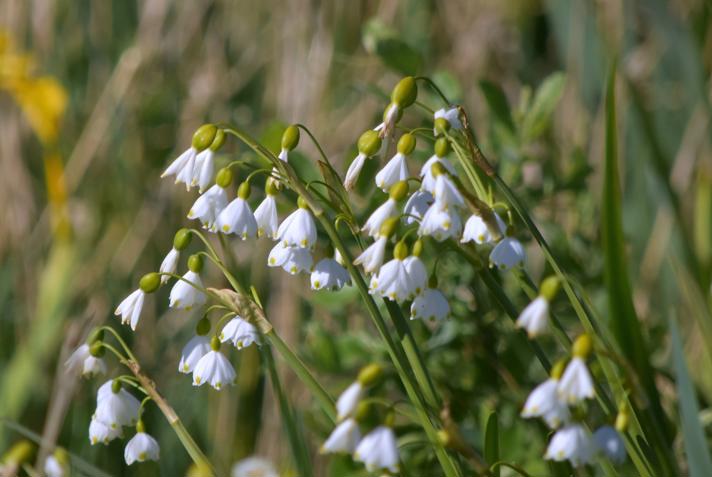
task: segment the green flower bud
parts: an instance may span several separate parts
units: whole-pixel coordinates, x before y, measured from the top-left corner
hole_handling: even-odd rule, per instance
[[[140,289],[145,293],[152,293],[156,291],[160,287],[161,281],[160,282],[161,277],[159,273],[153,272],[146,274],[140,279],[139,284]]]
[[[561,359],[554,364],[550,371],[550,375],[552,379],[559,380],[561,377],[565,369],[568,362],[568,359]]]
[[[112,384],[111,389],[114,394],[118,393],[122,388],[122,384],[120,380],[118,379],[114,379],[112,382]]]
[[[209,148],[213,151],[218,151],[224,144],[226,139],[226,135],[223,129],[218,129],[214,139],[213,140]]]
[[[221,343],[218,336],[214,335],[211,339],[210,344],[211,348],[213,351],[217,351],[220,349]]]
[[[439,162],[435,162],[431,167],[431,172],[434,178],[442,174],[446,174],[447,172],[446,168]]]
[[[139,419],[136,424],[136,432],[139,433],[144,433],[145,431],[145,426],[142,420],[143,419]]]
[[[246,182],[242,182],[238,188],[237,195],[240,199],[247,200],[249,197],[251,192],[251,188],[249,182],[245,181]]]
[[[434,122],[434,128],[437,135],[443,135],[449,130],[451,126],[449,122],[444,118],[437,118]]]
[[[205,124],[197,129],[193,136],[192,143],[192,147],[198,151],[202,151],[210,147],[214,140],[217,134],[218,129],[215,125],[211,124]]]
[[[0,461],[3,464],[9,466],[21,466],[22,464],[31,462],[34,456],[35,450],[34,444],[27,440],[21,440],[16,443],[5,453]]]
[[[399,217],[392,217],[386,220],[385,220],[380,229],[378,233],[382,236],[388,237],[392,236],[396,229],[398,225],[399,221]]]
[[[302,209],[309,209],[309,206],[306,200],[301,196],[299,196],[297,202],[298,207]]]
[[[299,128],[295,125],[289,125],[285,130],[282,136],[281,141],[281,145],[282,149],[286,149],[288,151],[292,151],[298,145],[300,138],[300,132]]]
[[[266,194],[272,196],[276,196],[278,193],[278,189],[276,184],[274,180],[270,178],[269,177],[266,181],[265,186],[265,190]]]
[[[406,108],[414,103],[417,97],[418,90],[415,78],[411,76],[407,76],[398,82],[394,88],[391,95],[391,100],[401,109]]]
[[[216,184],[222,188],[227,188],[232,184],[233,178],[233,174],[230,168],[224,167],[226,168],[221,168],[218,172],[216,176]]]
[[[552,302],[556,296],[560,288],[560,279],[556,276],[550,276],[543,280],[540,286],[540,295],[545,298],[547,302]]]
[[[86,343],[91,346],[93,344],[98,341],[103,341],[104,337],[104,330],[100,328],[94,328],[88,337]]]
[[[382,141],[377,131],[372,130],[368,130],[362,134],[359,139],[357,145],[359,152],[369,157],[377,154],[381,147]]]
[[[185,250],[190,244],[192,239],[192,234],[190,230],[186,228],[182,228],[178,230],[174,236],[173,244],[173,248],[179,251]]]
[[[375,363],[371,363],[360,370],[358,375],[357,380],[363,387],[370,387],[378,383],[381,379],[383,375],[383,368],[379,364]]]
[[[407,181],[399,181],[392,185],[389,190],[389,197],[394,200],[399,201],[403,200],[409,191],[409,187]]]
[[[204,261],[202,256],[197,254],[192,254],[189,258],[187,263],[189,270],[195,273],[200,273],[203,267]]]
[[[445,157],[449,153],[450,149],[450,144],[447,138],[442,137],[437,139],[434,146],[434,150],[437,157]]]
[[[208,334],[211,328],[211,326],[210,321],[206,318],[208,317],[203,317],[203,318],[199,320],[196,326],[196,334],[200,336],[204,336]]]
[[[572,355],[579,358],[586,359],[590,354],[593,348],[593,344],[591,336],[585,333],[577,338],[574,342],[572,350]]]
[[[397,145],[397,151],[404,155],[408,155],[412,153],[416,146],[416,138],[413,134],[405,133],[400,138]]]
[[[103,345],[103,342],[98,340],[94,342],[90,345],[90,349],[89,349],[91,356],[99,358],[100,357],[104,356],[106,351]]]
[[[401,261],[408,257],[408,248],[407,244],[403,241],[401,239],[396,245],[394,249],[393,255],[395,259],[401,260]]]

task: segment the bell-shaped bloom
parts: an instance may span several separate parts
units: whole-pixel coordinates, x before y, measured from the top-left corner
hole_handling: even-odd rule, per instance
[[[190,209],[187,217],[190,219],[195,219],[199,220],[204,228],[212,232],[217,231],[217,220],[222,211],[227,207],[228,203],[227,195],[225,189],[216,184],[211,187],[204,193],[198,197]]]
[[[428,279],[427,270],[421,259],[417,256],[411,255],[404,260],[405,267],[414,288],[413,290],[415,295],[421,294],[426,287]]]
[[[588,398],[594,398],[594,388],[592,378],[584,360],[580,357],[574,356],[569,363],[566,368],[558,383],[557,390],[561,399],[570,404],[574,404]]]
[[[287,217],[280,225],[277,232],[278,239],[286,246],[312,249],[317,239],[317,231],[313,216],[306,208],[300,207]]]
[[[328,290],[339,290],[345,285],[351,283],[351,278],[347,270],[336,260],[328,257],[319,261],[314,268],[311,274],[310,280],[312,289],[317,290],[325,289]]]
[[[457,175],[454,166],[446,158],[433,155],[423,164],[420,172],[420,176],[422,180],[420,188],[431,193],[431,194],[435,192],[436,180],[432,173],[432,166],[436,163],[441,164],[447,171],[450,175]]]
[[[493,243],[494,238],[483,218],[477,215],[472,215],[466,222],[464,228],[461,242],[464,243],[472,241],[478,244]],[[501,235],[504,235],[506,231],[506,225],[498,214],[494,213],[495,219]]]
[[[387,193],[390,187],[400,181],[406,181],[410,176],[405,155],[399,152],[394,155],[376,175],[375,180],[377,187],[381,189]]]
[[[275,196],[268,193],[263,200],[254,211],[254,215],[257,225],[257,232],[258,236],[265,236],[272,239],[277,239],[278,221],[278,216]]]
[[[432,321],[446,319],[450,314],[450,307],[448,301],[440,290],[431,288],[426,288],[423,292],[414,299],[410,309],[411,319],[418,319]]]
[[[389,219],[398,215],[398,209],[396,200],[389,198],[370,215],[362,229],[362,230],[372,237],[377,237],[384,222]]]
[[[490,261],[492,265],[502,270],[506,270],[523,264],[525,257],[524,247],[522,245],[518,240],[512,237],[505,237],[494,247],[490,254]]]
[[[267,460],[260,457],[251,456],[237,462],[233,467],[231,473],[231,477],[280,477],[279,474],[272,463]]]
[[[459,111],[457,107],[447,108],[442,108],[438,110],[434,113],[434,120],[442,118],[446,120],[450,124],[450,128],[457,130],[464,128],[459,118]],[[437,135],[437,131],[434,130],[434,134]]]
[[[226,234],[235,234],[243,240],[250,238],[254,238],[257,234],[258,225],[250,207],[246,200],[240,197],[237,197],[224,208],[217,218],[217,226],[220,231]]]
[[[204,288],[203,283],[198,273],[189,270],[184,274],[182,279],[177,281],[171,290],[169,297],[169,306],[172,308],[189,310],[196,306],[203,305],[207,299],[204,292],[199,289]]]
[[[175,183],[182,183],[186,184],[186,189],[188,190],[197,183],[194,172],[196,160],[198,152],[194,147],[190,147],[171,163],[160,177],[175,176]],[[195,179],[195,184],[193,183]]]
[[[309,249],[305,248],[286,246],[281,240],[271,250],[268,257],[268,267],[281,267],[290,274],[294,275],[298,273],[311,271],[313,263],[313,258]]]
[[[361,439],[361,435],[358,424],[354,418],[348,418],[338,424],[321,447],[321,453],[346,453],[350,454],[354,452],[358,444]]]
[[[138,414],[140,403],[133,395],[121,387],[116,392],[111,379],[99,389],[97,397],[97,407],[93,418],[99,422],[113,429],[135,424],[138,419]]]
[[[337,400],[336,406],[337,412],[337,419],[341,420],[353,414],[360,401],[363,396],[365,389],[358,381],[353,383],[343,391]]]
[[[105,374],[107,370],[106,364],[103,358],[99,357],[95,357],[91,355],[89,345],[85,343],[78,347],[65,362],[65,366],[68,372],[73,373],[80,372],[84,376],[92,377],[101,374]]]
[[[122,437],[123,433],[121,425],[113,428],[93,418],[90,420],[89,433],[89,440],[91,445],[95,445],[100,443],[106,445],[112,440],[116,438]]]
[[[198,387],[208,382],[215,390],[220,390],[226,384],[230,385],[234,384],[236,377],[236,373],[231,363],[223,354],[216,350],[211,350],[202,357],[195,366],[193,373],[193,385]]]
[[[376,240],[376,241],[367,248],[354,260],[354,264],[363,266],[364,270],[367,274],[376,273],[383,263],[387,241],[387,237],[381,235]]]
[[[249,346],[254,343],[259,345],[261,342],[261,338],[259,332],[255,326],[238,316],[234,316],[223,328],[220,333],[219,338],[222,343],[229,341],[238,349],[241,349]]]
[[[144,302],[145,297],[145,293],[139,288],[126,297],[117,307],[114,313],[116,316],[120,316],[122,324],[129,324],[132,330],[135,330],[140,318],[140,316]]]
[[[367,158],[367,156],[363,153],[359,153],[351,163],[347,171],[344,182],[344,188],[348,191],[352,190],[358,178]]]
[[[404,216],[403,220],[408,225],[421,221],[423,217],[435,200],[433,196],[430,192],[423,190],[419,190],[414,193],[408,198],[403,211]]]
[[[377,273],[372,276],[370,284],[370,292],[400,303],[411,298],[415,293],[415,286],[406,268],[405,261],[395,258],[382,266]]]
[[[133,438],[127,442],[124,452],[125,461],[127,465],[131,465],[135,462],[143,462],[149,460],[157,461],[159,458],[160,450],[159,445],[153,437],[144,432],[137,432]]]
[[[626,451],[623,439],[619,432],[613,427],[607,425],[601,427],[594,432],[593,437],[596,449],[616,464],[622,464],[626,459]]]
[[[399,456],[396,439],[395,435],[390,427],[383,426],[379,426],[366,435],[359,443],[354,453],[354,460],[363,462],[368,472],[374,472],[382,469],[386,469],[393,473],[397,473],[399,469]]]
[[[453,209],[442,209],[436,201],[428,210],[421,221],[418,231],[419,236],[430,236],[439,241],[443,241],[449,238],[454,238],[459,237],[462,230],[462,223],[459,214]]]
[[[464,198],[451,178],[446,174],[439,174],[435,180],[435,187],[433,193],[435,199],[435,203],[439,205],[441,209],[455,207],[464,208],[465,206]]]
[[[546,331],[548,325],[549,315],[549,303],[544,297],[539,296],[523,309],[516,322],[517,326],[525,329],[529,337],[533,338]]]
[[[179,372],[186,374],[192,373],[199,360],[206,354],[211,351],[210,340],[207,336],[201,335],[196,335],[182,348],[181,357],[178,368]]]
[[[591,462],[593,458],[595,449],[592,439],[587,430],[580,425],[574,423],[566,426],[560,429],[555,433],[550,442],[545,455],[546,459],[557,461],[561,461],[568,460],[575,467],[579,467]]]
[[[197,183],[198,186],[201,193],[208,187],[213,180],[214,176],[214,151],[210,148],[208,148],[199,153],[196,157],[194,171],[193,182]]]
[[[177,268],[178,263],[180,256],[180,252],[173,247],[170,252],[166,255],[159,268],[159,273],[161,273],[161,284],[165,284],[171,276],[167,274],[174,274]]]
[[[520,416],[525,418],[540,417],[545,421],[550,428],[555,429],[569,421],[570,417],[569,409],[566,403],[560,399],[557,389],[558,383],[557,379],[549,378],[538,386],[531,392],[526,401]]]

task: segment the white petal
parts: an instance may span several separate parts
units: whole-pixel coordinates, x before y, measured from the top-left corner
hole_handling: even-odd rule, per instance
[[[337,419],[340,420],[345,418],[354,412],[363,395],[364,391],[362,385],[358,382],[354,382],[340,395],[336,403],[337,413]]]

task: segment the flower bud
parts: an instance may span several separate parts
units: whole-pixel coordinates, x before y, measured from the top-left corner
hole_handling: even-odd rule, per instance
[[[423,244],[422,240],[418,239],[414,242],[411,254],[412,253],[413,256],[419,257],[422,253],[423,249]]]
[[[437,118],[434,122],[434,128],[437,135],[443,135],[449,130],[451,126],[449,122],[444,118]]]
[[[561,359],[554,364],[550,371],[551,378],[557,380],[561,378],[566,367],[568,360],[566,359]]]
[[[399,222],[399,217],[392,217],[385,220],[380,229],[378,233],[382,236],[389,237],[395,232]]]
[[[298,207],[302,209],[309,209],[309,206],[306,200],[301,196],[299,196],[297,202]]]
[[[406,108],[414,103],[417,97],[418,90],[415,78],[411,76],[407,76],[398,82],[392,91],[391,98],[392,102],[402,109]]]
[[[400,201],[405,198],[409,190],[408,182],[404,181],[399,181],[392,185],[389,190],[389,197],[396,201]]]
[[[186,228],[182,228],[178,230],[174,236],[173,244],[173,248],[179,251],[185,250],[190,244],[192,239],[192,234],[190,230]]]
[[[103,341],[97,340],[90,345],[90,349],[89,349],[91,356],[96,357],[100,357],[104,356],[105,352],[105,349],[103,345]]]
[[[220,344],[219,336],[215,335],[211,338],[210,345],[212,350],[217,352],[220,348],[221,342]]]
[[[358,375],[357,380],[363,387],[369,387],[374,385],[378,383],[382,377],[383,373],[383,369],[379,364],[375,363],[371,363],[360,370]]]
[[[540,286],[540,295],[545,298],[547,302],[552,302],[558,292],[560,288],[560,279],[556,276],[550,276],[543,280]]]
[[[88,337],[86,343],[91,346],[94,343],[98,341],[103,341],[104,337],[104,330],[100,328],[94,328]]]
[[[214,138],[209,148],[213,151],[218,151],[224,144],[226,139],[226,135],[223,129],[218,129]]]
[[[358,151],[368,157],[370,157],[378,153],[381,147],[382,141],[377,131],[371,130],[366,130],[360,137],[357,144]]]
[[[230,168],[225,167],[219,170],[216,176],[216,184],[222,188],[227,188],[232,184],[233,178],[233,174]]]
[[[34,444],[27,440],[21,440],[13,445],[2,457],[0,461],[3,465],[20,467],[22,464],[31,462],[34,456],[35,450]]]
[[[300,138],[300,132],[299,128],[295,125],[289,125],[285,130],[282,136],[281,141],[281,147],[287,151],[291,151],[296,148],[299,142]]]
[[[404,155],[408,155],[412,153],[416,146],[416,139],[414,135],[409,133],[404,133],[400,138],[397,145],[397,152],[398,152]]]
[[[240,199],[247,200],[249,197],[251,192],[251,188],[249,182],[245,181],[246,182],[242,182],[238,188],[237,195]]]
[[[449,153],[450,149],[450,144],[447,138],[441,137],[436,140],[434,147],[434,150],[437,157],[444,157]]]
[[[211,326],[210,321],[206,318],[208,317],[203,317],[203,318],[199,320],[196,326],[196,334],[200,336],[204,336],[208,334],[211,328]]]
[[[589,356],[593,348],[593,344],[591,336],[585,333],[577,338],[574,342],[573,346],[572,351],[573,356],[578,357],[585,359]]]
[[[211,124],[204,124],[196,130],[193,136],[192,143],[192,147],[198,151],[202,151],[210,147],[214,140],[217,134],[218,129],[215,125]]]
[[[394,249],[393,255],[395,259],[401,260],[401,261],[408,257],[408,248],[407,244],[403,241],[401,239],[396,245]]]
[[[150,273],[146,274],[140,279],[139,284],[140,289],[145,293],[153,293],[159,288],[161,283],[160,279],[161,275],[155,272]]]
[[[197,254],[192,254],[189,258],[187,263],[189,270],[195,273],[200,273],[203,267],[204,261],[202,256]]]

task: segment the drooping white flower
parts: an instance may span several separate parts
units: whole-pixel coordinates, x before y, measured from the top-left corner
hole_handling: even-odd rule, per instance
[[[358,150],[358,154],[349,166],[345,177],[344,184],[345,189],[349,191],[354,187],[367,158],[373,156],[379,152],[382,144],[381,136],[374,130],[367,130],[360,136],[357,144]]]
[[[326,257],[318,262],[312,271],[310,279],[312,289],[317,290],[325,289],[330,290],[339,290],[345,285],[351,283],[351,278],[347,270],[335,259]]]
[[[189,270],[183,275],[182,279],[177,281],[172,288],[169,297],[169,307],[179,309],[189,310],[196,306],[204,305],[207,299],[205,295],[199,288],[203,288],[203,283],[198,273],[191,270]]]
[[[268,192],[266,196],[254,211],[254,215],[257,225],[257,230],[258,236],[265,236],[272,239],[277,239],[278,221],[278,216],[275,196]]]
[[[92,356],[90,352],[90,347],[88,344],[84,343],[75,350],[65,362],[65,366],[68,372],[72,373],[81,372],[82,375],[92,377],[97,375],[106,373],[107,369],[105,361],[101,358]]]
[[[180,252],[174,248],[172,248],[167,255],[166,255],[159,268],[159,273],[161,273],[161,284],[165,284],[171,276],[167,274],[174,274],[177,268],[177,266],[180,256]]]
[[[370,215],[362,229],[365,232],[371,237],[375,237],[379,234],[381,227],[386,220],[398,215],[397,201],[390,197]]]
[[[490,254],[490,261],[492,265],[502,270],[510,269],[516,266],[522,265],[525,259],[525,255],[524,248],[521,243],[516,238],[510,237],[505,237],[494,247]]]
[[[375,180],[376,186],[386,192],[393,185],[398,182],[407,180],[410,176],[407,165],[406,155],[398,151],[376,175]]]
[[[462,230],[462,223],[459,214],[454,209],[442,209],[436,201],[430,207],[423,217],[418,230],[419,236],[430,236],[439,241],[443,241],[449,238],[459,237]]]
[[[194,170],[193,185],[197,184],[201,193],[206,189],[213,179],[214,173],[214,151],[210,148],[203,151],[196,156]]]
[[[125,461],[127,465],[131,465],[135,462],[143,462],[149,460],[157,461],[159,458],[160,450],[159,445],[153,437],[144,432],[137,432],[133,438],[127,443],[124,452]]]
[[[395,258],[382,266],[377,273],[372,276],[369,288],[369,292],[400,303],[411,298],[415,292],[415,286],[406,268],[405,261],[399,258]]]
[[[570,418],[570,413],[567,404],[559,397],[557,389],[558,383],[558,379],[550,378],[537,386],[529,395],[521,412],[521,416],[525,418],[542,417],[550,428],[555,429],[563,424],[568,422]]]
[[[182,348],[178,371],[185,374],[190,374],[194,369],[200,359],[211,350],[210,343],[210,339],[206,336],[197,334]]]
[[[347,191],[352,190],[358,178],[367,158],[366,154],[359,153],[351,163],[348,167],[344,182],[344,186]]]
[[[427,270],[423,262],[418,256],[410,255],[403,261],[407,272],[410,277],[413,287],[414,294],[418,295],[422,293],[426,287],[428,279]]]
[[[138,323],[144,302],[145,296],[145,292],[139,288],[126,297],[117,307],[114,313],[117,316],[121,316],[121,320],[122,324],[129,324],[132,330],[135,330]]]
[[[462,129],[463,127],[462,123],[459,118],[459,112],[456,107],[452,107],[447,109],[443,108],[437,110],[434,114],[434,120],[442,118],[446,120],[450,125],[450,129]],[[434,130],[434,134],[437,135],[437,131]]]
[[[225,207],[219,215],[217,219],[217,229],[226,234],[235,234],[243,240],[256,237],[258,225],[250,207],[246,200],[238,196]]]
[[[610,459],[614,464],[622,464],[626,459],[626,451],[623,439],[619,432],[613,427],[607,425],[601,427],[594,432],[593,437],[597,450]]]
[[[388,238],[386,236],[380,235],[373,244],[372,244],[367,248],[354,260],[354,264],[363,266],[365,272],[369,274],[374,273],[382,266],[385,254],[385,250]]]
[[[473,215],[466,221],[461,242],[464,243],[473,241],[477,244],[483,244],[492,242],[494,239],[484,220],[479,215]],[[507,226],[498,214],[494,212],[494,216],[498,226],[500,234],[504,236]]]
[[[306,204],[301,203],[304,207],[301,206],[286,218],[280,225],[277,232],[278,239],[286,246],[304,248],[312,248],[316,242],[317,236],[317,231],[313,216],[306,207]]]
[[[443,173],[438,175],[435,179],[435,187],[433,193],[435,199],[435,203],[439,205],[441,209],[456,207],[463,208],[466,206],[463,197],[452,180],[447,174]]]
[[[396,474],[399,469],[399,455],[395,435],[390,427],[383,426],[379,426],[366,435],[359,443],[354,453],[354,460],[362,462],[370,473],[382,469],[386,469]]]
[[[547,329],[549,316],[549,303],[544,297],[539,296],[523,309],[516,322],[517,326],[525,329],[529,337],[533,338],[541,334]]]
[[[285,246],[284,242],[280,241],[271,250],[268,257],[268,267],[281,267],[290,274],[294,275],[301,272],[310,272],[314,261],[312,255],[308,248]]]
[[[138,414],[140,403],[135,397],[121,386],[110,379],[100,388],[97,394],[97,407],[93,418],[97,421],[113,429],[135,424],[138,418]]]
[[[365,391],[365,390],[361,383],[356,381],[343,391],[337,400],[336,406],[337,412],[337,420],[341,420],[353,414],[361,399]]]
[[[423,217],[434,201],[434,197],[430,192],[423,190],[419,190],[412,194],[407,201],[404,208],[404,217],[403,219],[407,225],[420,221]]]
[[[561,399],[571,404],[573,404],[585,399],[594,397],[594,390],[593,381],[585,362],[581,357],[574,356],[567,366],[558,384],[557,390]]]
[[[199,220],[204,228],[212,232],[217,231],[217,220],[221,213],[228,206],[228,199],[225,189],[219,185],[215,184],[204,193],[198,197],[192,206],[187,216],[190,219],[195,219]]]
[[[233,467],[231,473],[231,477],[279,477],[279,475],[272,463],[267,460],[260,457],[251,456],[237,462]]]
[[[192,146],[185,151],[168,166],[161,176],[162,178],[168,176],[176,176],[175,183],[185,183],[187,190],[190,190],[193,181],[196,158],[198,151]]]
[[[422,180],[421,185],[422,189],[434,194],[436,182],[435,178],[432,173],[432,166],[437,163],[441,164],[450,175],[457,176],[456,171],[453,165],[446,158],[433,155],[423,164],[420,172],[420,176]]]
[[[587,430],[578,424],[569,424],[556,432],[552,438],[546,451],[545,458],[550,460],[559,461],[569,460],[574,467],[579,467],[592,461],[594,454],[594,445],[591,437]]]
[[[390,103],[384,112],[383,121],[377,125],[374,129],[374,131],[378,131],[382,137],[390,136],[394,129],[400,113],[399,107],[394,103]]]
[[[223,328],[219,336],[220,341],[224,343],[228,341],[232,342],[237,349],[241,349],[249,346],[254,343],[259,345],[261,342],[261,338],[258,329],[252,324],[238,316],[234,316]]]
[[[219,350],[219,342],[215,336],[211,343],[212,349],[201,358],[196,365],[193,372],[193,386],[200,386],[208,382],[214,389],[219,390],[226,384],[230,385],[234,384],[236,377],[236,373],[231,363]],[[214,345],[217,341],[217,346]]]
[[[324,443],[321,448],[321,453],[353,453],[356,449],[358,444],[361,439],[361,435],[358,424],[354,418],[348,418],[341,422],[332,432]]]
[[[46,458],[43,468],[45,473],[45,477],[68,477],[67,467],[60,462],[54,455],[51,455]]]
[[[122,427],[120,426],[113,428],[93,418],[90,420],[89,433],[89,440],[91,445],[95,445],[99,443],[106,445],[112,440],[123,435]]]
[[[411,306],[411,319],[419,319],[432,321],[437,320],[442,320],[450,316],[450,307],[448,301],[440,290],[432,288],[426,288],[422,293],[415,298]]]

